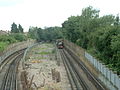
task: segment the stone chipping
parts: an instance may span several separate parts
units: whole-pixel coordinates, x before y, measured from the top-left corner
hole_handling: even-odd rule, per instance
[[[41,44],[35,47],[31,50],[30,49],[29,53],[27,57],[27,60],[25,62],[25,66],[26,66],[25,70],[27,73],[27,79],[30,84],[31,82],[31,88],[34,90],[71,90],[69,81],[66,73],[65,68],[60,57],[60,56],[57,51],[54,45],[49,43],[43,43],[45,44]],[[60,65],[57,64],[57,61],[59,61]]]

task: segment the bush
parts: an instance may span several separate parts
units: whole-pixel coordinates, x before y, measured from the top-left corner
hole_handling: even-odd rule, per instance
[[[11,34],[10,36],[16,39],[16,40],[21,42],[22,41],[28,40],[27,39],[27,38],[24,34],[18,33],[14,34]]]
[[[15,38],[9,35],[4,35],[0,36],[0,42],[7,42],[8,44],[16,42]]]
[[[8,45],[12,43],[19,42],[26,40],[27,40],[27,37],[24,35],[20,33],[17,33],[17,34],[3,35],[0,36],[0,51],[3,51],[7,46]]]
[[[0,51],[2,51],[7,47],[8,43],[4,42],[0,42]]]

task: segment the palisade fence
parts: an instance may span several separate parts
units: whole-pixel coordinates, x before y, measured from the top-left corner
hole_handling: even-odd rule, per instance
[[[101,80],[102,81],[103,81],[105,85],[111,89],[110,90],[115,90],[111,88],[113,87],[110,88],[110,86],[108,82],[112,83],[113,86],[119,90],[120,90],[120,78],[117,74],[113,73],[113,71],[108,68],[102,63],[96,59],[88,53],[82,48],[75,44],[66,40],[64,40],[65,47],[68,48],[79,57],[81,57],[85,58],[99,71],[106,79],[105,81],[104,78],[100,78]]]
[[[94,67],[101,72],[104,76],[105,77],[116,87],[120,90],[120,79],[118,75],[114,73],[109,69],[102,63],[100,62],[88,53],[86,52],[85,51],[85,56],[90,63],[93,64]]]
[[[12,44],[6,48],[6,51],[5,49],[0,57],[0,63],[4,60],[10,55],[14,53],[19,50],[26,48],[30,45],[36,42],[33,40],[27,40],[29,41],[25,41]]]

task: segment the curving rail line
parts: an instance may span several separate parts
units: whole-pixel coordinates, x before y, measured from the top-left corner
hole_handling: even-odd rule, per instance
[[[24,50],[20,50],[22,51],[19,51],[15,53],[12,55],[11,55],[10,59],[9,59],[5,61],[4,61],[3,65],[4,63],[7,64],[7,62],[10,62],[9,66],[6,71],[4,77],[2,81],[2,86],[1,84],[0,90],[17,90],[17,82],[16,78],[17,74],[16,76],[17,72],[17,70],[19,62],[23,56],[24,52]],[[12,59],[11,61],[9,60]]]

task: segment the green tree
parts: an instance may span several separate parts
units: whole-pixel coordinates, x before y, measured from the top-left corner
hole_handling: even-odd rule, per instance
[[[60,27],[47,27],[44,29],[43,29],[36,27],[30,27],[29,30],[29,37],[37,40],[38,41],[50,41],[55,40],[62,37],[62,28]]]
[[[67,39],[75,43],[79,36],[78,28],[79,26],[78,27],[79,17],[72,16],[70,17],[69,17],[67,21],[65,21],[62,25],[64,31],[63,32],[65,33],[63,33],[66,39]]]
[[[79,45],[84,48],[90,52],[95,56],[101,60],[106,64],[109,66],[112,66],[113,69],[119,71],[120,71],[120,58],[119,45],[120,43],[119,38],[120,31],[119,16],[117,15],[116,19],[115,16],[111,15],[107,15],[100,17],[99,16],[99,10],[93,9],[94,8],[90,6],[82,10],[82,14],[79,16],[72,16],[67,19],[62,25],[63,33],[64,38],[65,38]]]
[[[118,26],[120,24],[119,19],[119,14],[117,14],[114,24],[116,26]]]
[[[29,27],[28,36],[29,38],[36,39],[37,33],[37,27]]]
[[[75,43],[76,43],[82,47],[86,49],[87,49],[89,45],[88,46],[89,41],[90,33],[95,31],[95,28],[99,27],[98,26],[97,21],[98,23],[99,15],[99,10],[93,9],[94,8],[90,6],[82,10],[82,12],[81,16],[73,16],[69,17],[67,21],[65,21],[62,25],[64,32],[63,30],[65,38]]]
[[[20,33],[14,33],[16,34],[12,34],[10,35],[16,39],[16,40],[21,42],[22,41],[28,40],[27,39],[27,38],[24,34]]]
[[[19,33],[19,31],[16,24],[13,22],[13,24],[11,26],[11,33]]]
[[[21,25],[19,23],[18,29],[20,33],[23,33],[23,29]]]
[[[111,63],[112,65],[118,72],[120,75],[120,32],[118,35],[114,36],[112,36],[111,47],[111,48],[113,52],[113,56],[111,60]]]
[[[37,41],[42,41],[44,39],[43,36],[43,32],[41,28],[37,28],[36,31],[36,37]]]

